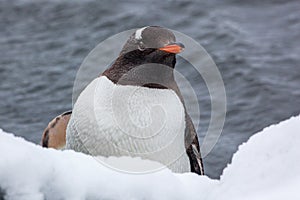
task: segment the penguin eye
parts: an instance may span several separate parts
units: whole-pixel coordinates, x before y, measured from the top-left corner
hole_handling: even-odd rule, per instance
[[[143,42],[141,40],[138,45],[138,49],[141,51],[144,51],[146,48]]]

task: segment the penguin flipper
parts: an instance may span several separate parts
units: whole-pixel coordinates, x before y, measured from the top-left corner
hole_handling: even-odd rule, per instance
[[[185,138],[186,152],[188,156],[190,161],[191,171],[200,175],[204,175],[204,169],[200,151],[200,148],[198,139],[197,134],[194,127],[193,123],[189,115],[186,112],[186,121]]]
[[[51,121],[45,129],[42,136],[41,145],[44,147],[48,148],[61,149],[65,147],[66,141],[66,132],[67,126],[71,116],[72,112],[73,111],[67,111],[56,117]]]

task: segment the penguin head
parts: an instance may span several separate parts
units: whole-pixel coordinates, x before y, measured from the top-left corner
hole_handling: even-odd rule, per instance
[[[171,63],[171,61],[175,59],[175,55],[183,51],[184,45],[176,42],[175,35],[169,30],[165,28],[157,26],[147,26],[142,28],[138,29],[132,34],[123,47],[120,56],[124,56],[126,58],[135,58],[135,59],[139,58],[145,62],[143,63],[156,63],[167,64]]]
[[[123,47],[119,56],[111,66],[106,70],[102,74],[115,83],[126,85],[136,85],[148,87],[163,88],[167,88],[174,82],[173,69],[175,68],[176,60],[176,54],[182,52],[184,48],[183,44],[177,42],[174,34],[169,30],[165,28],[157,26],[148,26],[136,30],[129,38]]]

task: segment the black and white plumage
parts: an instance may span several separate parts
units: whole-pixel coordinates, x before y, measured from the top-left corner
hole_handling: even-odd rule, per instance
[[[198,138],[192,121],[185,108],[183,98],[175,81],[173,72],[176,62],[176,54],[181,52],[185,46],[176,42],[174,34],[167,29],[156,26],[149,26],[137,30],[132,34],[124,46],[119,56],[113,64],[97,78],[90,83],[80,95],[74,107],[66,132],[66,148],[94,155],[107,156],[136,156],[151,160],[157,161],[167,166],[174,172],[194,172],[203,176],[204,173]]]

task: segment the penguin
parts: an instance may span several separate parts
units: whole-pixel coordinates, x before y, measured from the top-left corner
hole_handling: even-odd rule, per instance
[[[51,121],[50,121],[48,125],[45,129],[42,135],[41,145],[47,148],[62,149],[65,147],[66,139],[66,130],[68,122],[69,122],[72,111],[67,111],[56,117]]]
[[[159,162],[166,166],[176,173],[193,172],[200,175],[204,175],[203,163],[200,152],[200,148],[196,132],[192,121],[186,110],[183,98],[174,77],[174,72],[176,61],[176,55],[184,50],[184,45],[177,42],[174,34],[166,28],[158,26],[147,26],[134,31],[123,47],[118,57],[113,64],[95,79],[82,91],[73,107],[73,111],[64,116],[68,118],[67,126],[62,126],[57,135],[44,133],[43,142],[48,140],[46,147],[50,147],[51,136],[56,137],[62,135],[65,139],[64,148],[96,156],[102,156],[106,157],[113,156],[117,157],[126,156],[138,157]],[[48,128],[45,132],[52,130]]]

